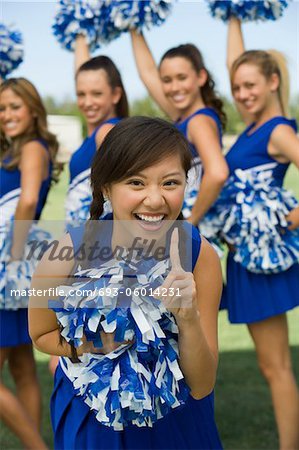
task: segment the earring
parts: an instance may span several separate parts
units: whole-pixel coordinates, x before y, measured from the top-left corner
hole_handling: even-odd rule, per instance
[[[106,203],[109,199],[107,195],[105,194],[103,194],[104,203],[105,201]]]

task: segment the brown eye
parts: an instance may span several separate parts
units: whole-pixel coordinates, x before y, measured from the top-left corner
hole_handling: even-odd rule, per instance
[[[143,185],[142,181],[141,180],[133,179],[132,180],[128,180],[126,184],[138,187]]]

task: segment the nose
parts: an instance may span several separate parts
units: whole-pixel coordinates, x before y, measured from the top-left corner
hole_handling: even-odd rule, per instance
[[[5,108],[7,109],[1,111],[0,114],[1,120],[4,122],[6,122],[10,120],[12,116],[11,111],[9,108]]]
[[[179,90],[179,84],[178,80],[172,80],[170,88],[172,89],[169,89],[173,92],[175,92]]]
[[[87,95],[84,99],[84,107],[87,107],[92,106],[93,101],[91,96]]]
[[[248,96],[248,94],[247,89],[245,89],[241,87],[238,92],[238,98],[241,100],[243,100],[247,98]]]
[[[153,210],[157,210],[163,206],[165,205],[165,201],[164,197],[162,193],[158,187],[154,187],[156,188],[151,188],[147,190],[145,197],[143,202],[145,206]]]

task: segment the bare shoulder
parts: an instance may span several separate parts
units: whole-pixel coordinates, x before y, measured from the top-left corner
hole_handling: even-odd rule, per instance
[[[102,125],[96,134],[96,142],[98,147],[101,145],[106,136],[112,128],[116,125],[107,123],[107,124]]]
[[[203,114],[195,115],[189,122],[188,127],[188,134],[191,142],[201,140],[199,141],[204,141],[208,138],[216,138],[218,141],[218,129],[215,120],[211,117],[207,116]]]
[[[294,129],[290,126],[286,124],[278,124],[274,129],[271,135],[271,142],[275,145],[284,145],[286,139],[292,138],[296,138],[299,144],[299,139]]]
[[[33,140],[26,143],[22,146],[21,152],[22,156],[29,157],[42,157],[46,156],[47,158],[47,151],[43,145],[38,141],[37,140]]]
[[[286,163],[290,161],[294,163],[299,168],[299,139],[294,129],[290,126],[286,124],[281,124],[276,126],[271,135],[270,141],[268,147],[268,152],[272,157],[276,158],[279,162]]]
[[[201,237],[201,247],[199,257],[197,261],[196,267],[199,266],[202,268],[206,268],[205,270],[209,268],[213,269],[214,268],[220,268],[220,260],[216,252],[210,243],[202,236]]]
[[[217,130],[217,126],[215,120],[211,117],[204,114],[197,114],[189,121],[188,128],[190,131],[198,129],[199,125],[201,127],[206,127],[212,129]]]

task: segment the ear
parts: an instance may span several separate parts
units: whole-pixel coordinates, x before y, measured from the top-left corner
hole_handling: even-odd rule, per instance
[[[110,191],[109,186],[106,186],[102,188],[102,193],[105,200],[110,200]]]
[[[117,105],[121,98],[123,91],[121,87],[117,87],[115,88],[114,88],[113,92],[112,96],[113,95],[112,101],[114,105]]]
[[[201,69],[198,73],[198,85],[199,87],[203,87],[206,84],[208,77],[207,71],[205,69]]]
[[[275,74],[272,74],[269,80],[270,87],[270,91],[273,92],[273,93],[278,91],[280,83],[280,79],[278,75],[274,73]]]

